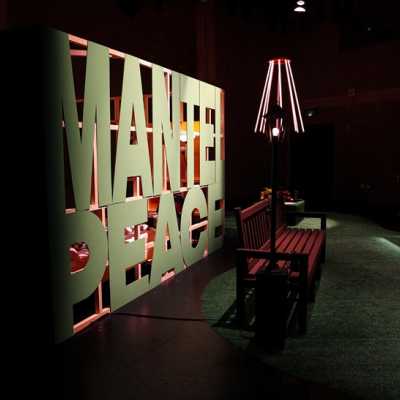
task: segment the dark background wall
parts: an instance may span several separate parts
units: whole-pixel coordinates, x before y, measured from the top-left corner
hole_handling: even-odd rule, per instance
[[[220,10],[222,22],[218,24],[218,53],[224,61],[218,63],[219,79],[226,92],[227,120],[227,162],[228,166],[227,187],[233,204],[242,204],[256,197],[260,188],[269,182],[269,150],[262,138],[252,133],[266,71],[266,60],[284,54],[292,58],[293,72],[303,109],[316,108],[316,116],[304,119],[307,126],[324,135],[324,127],[329,127],[334,139],[329,148],[315,148],[313,141],[303,156],[317,160],[308,170],[310,183],[316,188],[324,185],[318,172],[320,155],[315,153],[321,151],[323,157],[333,157],[330,200],[324,206],[364,211],[365,207],[370,210],[400,209],[400,130],[397,117],[400,107],[400,31],[396,18],[398,6],[393,2],[359,2],[321,1],[308,3],[313,12],[305,16],[281,13],[278,5],[273,10],[269,1],[265,8],[252,3],[245,9],[243,1],[228,10]],[[288,159],[282,159],[281,181],[284,185]]]
[[[157,0],[141,1],[119,0],[106,2],[80,1],[56,2],[48,0],[37,2],[1,0],[0,5],[0,26],[4,28],[42,24],[78,35],[220,86],[226,91],[226,195],[228,208],[257,200],[261,188],[269,184],[269,147],[264,138],[254,134],[253,130],[268,60],[281,55],[290,57],[301,104],[305,110],[312,108],[316,111],[314,116],[305,118],[306,125],[312,133],[302,145],[305,161],[293,165],[286,153],[287,145],[283,146],[280,173],[281,186],[288,186],[288,172],[292,169],[307,175],[308,195],[311,199],[321,187],[321,194],[329,186],[329,199],[316,206],[398,211],[400,200],[400,129],[398,123],[400,108],[400,25],[395,21],[400,11],[396,1],[323,0],[307,2],[307,13],[299,15],[292,12],[294,1],[267,1],[260,5],[255,1],[229,0]],[[315,173],[321,159],[332,157],[332,164],[325,173]]]
[[[21,0],[9,1],[3,1],[6,8],[6,19],[8,27],[32,25],[44,25],[83,37],[170,68],[193,75],[196,71],[196,57],[195,14],[191,2],[175,1],[172,8],[167,1],[150,0],[146,1],[117,0],[105,2],[71,0],[58,2],[47,0],[33,2]]]

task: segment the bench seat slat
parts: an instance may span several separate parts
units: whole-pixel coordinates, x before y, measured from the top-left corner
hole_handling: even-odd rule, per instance
[[[307,229],[303,229],[301,230],[302,234],[301,240],[298,243],[294,251],[297,253],[302,253],[302,252],[311,236],[311,231]]]
[[[318,230],[285,228],[285,230],[281,229],[281,234],[277,239],[276,247],[278,252],[284,252],[302,254],[308,254],[309,256],[308,270],[311,272],[310,279],[312,278],[314,268],[324,240],[324,233]],[[255,274],[259,271],[267,267],[270,261],[249,258],[249,269],[248,274],[250,279],[255,279]],[[260,247],[264,250],[270,250],[270,240],[265,245]],[[283,261],[278,262],[278,267],[281,268],[287,266],[287,262]]]
[[[255,279],[255,274],[262,269],[266,268],[269,264],[269,261],[262,260],[250,258],[248,260],[249,269],[248,272],[248,279]],[[293,236],[295,236],[296,232],[289,230],[284,230],[277,240],[276,247],[280,251],[281,248],[285,249],[291,242]],[[262,246],[261,245],[261,249],[266,250],[270,250],[270,240]],[[282,263],[279,267],[283,267]]]
[[[318,231],[316,230],[312,230],[310,237],[303,251],[303,254],[310,254],[310,252],[313,246],[315,241],[318,234]]]
[[[277,251],[280,252],[285,253],[290,253],[294,252],[295,249],[302,237],[302,232],[291,229],[290,230],[290,235],[288,235],[288,239],[281,245],[283,246],[278,246]],[[286,267],[287,263],[283,261],[279,261],[281,262],[278,262],[278,267],[281,268]]]

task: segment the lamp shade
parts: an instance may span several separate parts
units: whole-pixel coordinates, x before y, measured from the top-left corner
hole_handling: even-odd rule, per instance
[[[304,127],[299,104],[297,92],[294,81],[290,60],[286,58],[277,58],[269,61],[268,68],[255,126],[255,132],[259,132],[268,135],[269,139],[272,140],[272,129],[275,128],[274,133],[278,128],[280,136],[292,132],[297,133],[304,132]]]

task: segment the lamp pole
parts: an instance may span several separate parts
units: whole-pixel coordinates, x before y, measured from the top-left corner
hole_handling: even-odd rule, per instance
[[[277,181],[278,151],[279,129],[275,127],[272,130],[272,143],[271,166],[271,191],[272,189],[271,198],[271,230],[270,234],[271,238],[271,252],[274,256],[276,252],[276,224],[277,194]],[[273,266],[274,266],[275,261],[274,259]]]

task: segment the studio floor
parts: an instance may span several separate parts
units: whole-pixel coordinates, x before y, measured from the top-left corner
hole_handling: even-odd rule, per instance
[[[265,354],[254,342],[252,333],[238,328],[235,324],[234,312],[235,308],[235,270],[231,269],[212,280],[203,293],[203,310],[215,330],[236,346],[255,356],[268,366],[310,382],[316,382],[360,399],[400,399],[400,233],[380,226],[365,218],[352,215],[328,213],[327,228],[328,241],[326,262],[323,266],[323,274],[317,293],[316,303],[310,305],[309,329],[306,336],[291,337],[287,340],[285,351],[278,355]],[[304,227],[318,227],[318,221],[306,219],[300,225]]]
[[[284,354],[269,356],[251,346],[251,337],[241,335],[241,331],[217,327],[218,321],[234,301],[233,278],[235,232],[233,220],[227,217],[225,248],[221,250],[114,313],[98,321],[86,330],[53,349],[49,373],[43,381],[36,382],[36,389],[52,387],[53,399],[230,399],[234,398],[307,399],[399,399],[400,377],[400,273],[400,235],[361,218],[343,214],[328,215],[328,255],[316,302],[312,311],[308,334],[304,337],[289,338]]]

